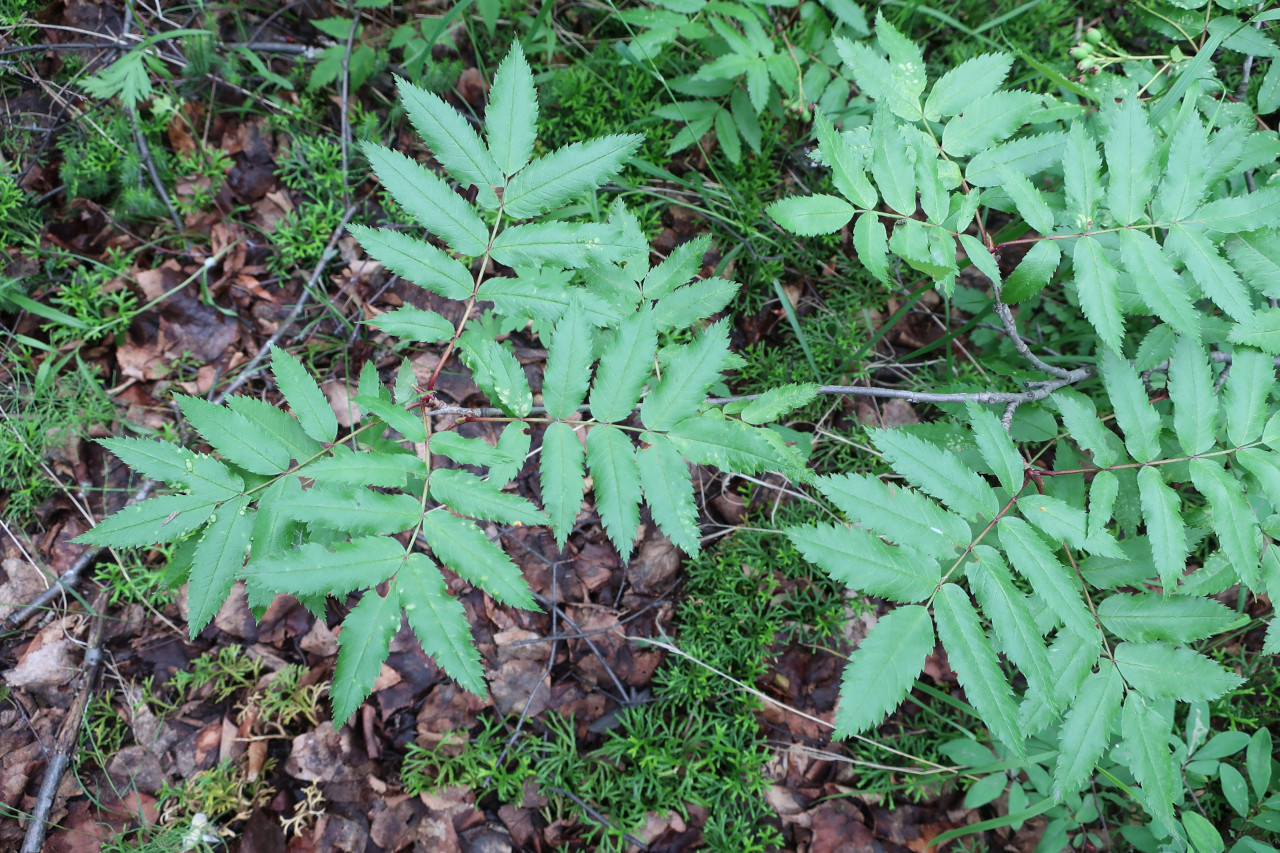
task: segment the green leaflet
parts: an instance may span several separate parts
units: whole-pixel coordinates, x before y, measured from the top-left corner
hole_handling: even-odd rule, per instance
[[[665,430],[696,413],[711,385],[717,380],[730,357],[728,346],[728,319],[710,326],[691,344],[679,347],[664,371],[663,378],[644,400],[640,413],[642,423],[651,430]]]
[[[1156,200],[1159,214],[1164,221],[1177,222],[1191,215],[1199,205],[1208,186],[1207,171],[1211,158],[1208,148],[1207,132],[1196,111],[1182,113],[1181,122],[1170,140],[1166,167],[1157,191]]]
[[[217,452],[232,463],[252,473],[271,475],[280,473],[288,469],[291,457],[288,447],[273,439],[272,435],[237,412],[202,399],[175,394],[174,398],[178,403],[186,419]],[[134,468],[156,479],[172,480],[148,471],[139,464],[126,460]],[[155,446],[160,442],[146,442]]]
[[[941,118],[959,114],[970,104],[980,98],[993,93],[1002,85],[1012,64],[1012,56],[1003,53],[981,54],[968,60],[943,74],[935,83],[925,101],[923,110],[924,116],[928,121],[937,121]]]
[[[1109,100],[1103,107],[1102,120],[1106,133],[1103,143],[1108,172],[1107,202],[1110,212],[1119,224],[1129,225],[1145,218],[1145,208],[1152,195],[1155,183],[1157,145],[1141,103],[1136,97],[1130,96],[1118,105]]]
[[[923,491],[950,506],[953,510],[971,520],[994,518],[999,509],[999,503],[994,492],[983,478],[963,464],[955,454],[900,430],[873,430],[871,434],[872,441],[898,472]]]
[[[1213,528],[1222,549],[1237,574],[1247,587],[1255,591],[1259,590],[1259,562],[1262,545],[1262,537],[1257,525],[1257,520],[1244,497],[1240,482],[1225,471],[1216,461],[1198,458],[1188,462],[1193,485],[1208,499],[1212,513]]]
[[[1174,643],[1185,643],[1204,638],[1225,630],[1237,619],[1237,614],[1216,599],[1187,596],[1164,596],[1147,593],[1137,594],[1114,593],[1098,605],[1098,616],[1105,629],[1124,640],[1135,642],[1166,641]]]
[[[1019,511],[1026,520],[1057,542],[1066,541],[1072,548],[1088,548],[1088,533],[1085,511],[1056,498],[1036,493],[1024,495],[1018,498],[1017,503]]]
[[[1097,672],[1087,676],[1076,700],[1066,713],[1059,742],[1060,751],[1054,773],[1054,798],[1059,801],[1081,789],[1093,774],[1095,764],[1110,744],[1112,731],[1118,721],[1123,693],[1123,683],[1115,665],[1106,660],[1101,660]]]
[[[1139,294],[1154,313],[1183,335],[1198,340],[1200,336],[1200,314],[1195,307],[1185,285],[1161,247],[1149,235],[1134,229],[1126,229],[1120,232],[1121,261],[1131,281],[1135,283]]]
[[[565,314],[555,326],[548,347],[548,355],[543,380],[542,394],[547,414],[554,418],[566,418],[575,412],[584,399],[591,375],[590,369],[594,359],[592,330],[579,300],[573,300]]]
[[[974,267],[985,276],[994,284],[998,285],[1001,280],[998,264],[990,251],[978,238],[963,233],[957,236],[967,257]]]
[[[973,550],[978,562],[970,562],[965,570],[973,591],[989,620],[1005,654],[1025,676],[1031,690],[1042,696],[1052,697],[1058,674],[1050,667],[1044,642],[1024,595],[1015,587],[1011,574],[997,551],[989,547],[980,545]]]
[[[518,39],[512,42],[510,51],[500,64],[494,77],[489,104],[485,112],[486,135],[493,158],[501,170],[508,176],[515,174],[529,162],[535,143],[538,103],[531,72]]]
[[[785,533],[805,558],[821,568],[833,579],[859,591],[904,603],[922,601],[932,595],[941,577],[941,571],[938,563],[912,547],[887,545],[877,537],[857,528],[827,525],[804,525],[784,529]]]
[[[584,451],[581,439],[571,426],[562,422],[552,422],[547,428],[543,437],[539,471],[542,502],[550,519],[558,546],[563,548],[581,507],[585,487],[584,474]]]
[[[252,424],[270,434],[273,439],[284,446],[294,460],[302,462],[311,458],[323,450],[323,446],[304,431],[296,418],[265,401],[240,395],[234,395],[226,399],[226,405],[234,411],[248,419]]]
[[[1237,321],[1247,320],[1253,312],[1247,289],[1237,273],[1221,255],[1218,250],[1203,234],[1176,225],[1170,228],[1164,247],[1182,260],[1193,279],[1211,300]]]
[[[1091,640],[1097,637],[1099,632],[1092,616],[1082,599],[1079,581],[1070,572],[1053,554],[1038,535],[1023,520],[1006,515],[999,523],[1000,540],[1015,569],[1032,584],[1033,588],[1070,631]]]
[[[768,437],[771,433],[767,429],[751,427],[739,421],[722,419],[713,414],[685,419],[670,429],[667,435],[684,456],[695,464],[712,464],[724,470],[748,473],[776,468],[786,468],[786,463]]]
[[[512,352],[493,339],[477,331],[468,331],[458,338],[458,344],[464,361],[473,373],[473,379],[494,405],[502,409],[505,413],[518,417],[528,416],[532,407],[532,393],[523,367]]]
[[[1270,298],[1280,298],[1280,231],[1271,228],[1238,235],[1229,240],[1226,245],[1227,254],[1233,265],[1252,286]]]
[[[246,569],[246,584],[268,590],[300,596],[324,595],[343,596],[355,590],[375,586],[393,575],[401,566],[406,556],[404,547],[389,536],[364,536],[336,545],[331,550],[316,542],[306,543],[298,549],[271,556],[253,555]]]
[[[1209,450],[1216,442],[1218,404],[1213,387],[1213,379],[1207,353],[1197,341],[1189,337],[1179,336],[1175,343],[1168,374],[1168,387],[1173,406],[1174,429],[1182,449],[1188,455],[1200,454]]]
[[[684,284],[697,275],[702,266],[703,259],[710,247],[711,240],[709,235],[704,234],[694,238],[674,248],[664,260],[650,271],[643,281],[643,290],[645,299],[660,299],[679,286]]]
[[[625,562],[629,557],[635,540],[639,517],[638,507],[641,495],[641,481],[634,447],[629,437],[616,427],[601,424],[591,429],[587,436],[587,463],[590,468],[597,507],[606,531]]]
[[[1249,347],[1237,346],[1233,353],[1231,370],[1227,378],[1223,403],[1226,415],[1228,439],[1232,445],[1239,446],[1255,441],[1261,435],[1266,418],[1270,413],[1267,400],[1276,382],[1275,363],[1270,355]]]
[[[338,425],[332,408],[314,380],[298,360],[281,347],[273,346],[271,353],[271,369],[277,384],[302,428],[313,439],[320,442],[331,442],[336,438]]]
[[[934,600],[934,613],[938,634],[948,655],[949,664],[956,673],[969,701],[977,710],[994,737],[999,740],[1018,758],[1025,756],[1025,747],[1011,688],[1001,669],[997,658],[966,593],[957,584],[943,584]]]
[[[397,431],[407,439],[416,442],[422,442],[427,440],[426,428],[421,417],[417,413],[408,411],[402,406],[381,397],[369,397],[358,394],[354,401],[363,412],[378,418]]]
[[[1259,223],[1275,222],[1280,211],[1280,187],[1259,187],[1257,191],[1241,196],[1224,197],[1205,204],[1192,214],[1192,221],[1203,225],[1207,231],[1216,235],[1231,234],[1255,230]]]
[[[517,476],[524,467],[531,444],[531,437],[522,421],[514,421],[505,427],[499,437],[497,448],[502,455],[502,459],[489,465],[489,480],[496,485],[501,486],[509,482]]]
[[[1233,327],[1229,336],[1231,342],[1262,350],[1271,355],[1280,355],[1280,309],[1269,308],[1256,311],[1243,322]]]
[[[431,473],[429,484],[431,497],[456,512],[475,518],[511,523],[538,525],[546,523],[547,517],[528,501],[517,495],[501,491],[501,484],[491,480],[483,480],[475,475],[458,469],[437,469]]]
[[[1044,240],[1036,243],[1028,252],[1013,272],[1007,278],[1000,292],[1001,298],[1008,304],[1016,304],[1036,294],[1046,286],[1061,262],[1062,253],[1055,242]]]
[[[1058,408],[1064,424],[1075,440],[1092,454],[1095,463],[1099,468],[1115,464],[1123,455],[1118,437],[1103,425],[1090,398],[1068,388],[1056,392],[1050,399]]]
[[[736,131],[731,113],[722,109],[715,114],[714,123],[717,139],[723,147],[724,153],[732,163],[737,164],[741,162],[741,142]]]
[[[1154,710],[1145,698],[1133,691],[1126,696],[1121,717],[1121,730],[1125,749],[1129,756],[1129,768],[1142,788],[1148,812],[1169,832],[1174,822],[1172,804],[1180,781],[1177,777],[1177,768],[1169,744],[1172,723]]]
[[[1238,686],[1243,682],[1242,678],[1225,670],[1208,658],[1189,649],[1175,647],[1162,642],[1144,643],[1124,642],[1114,649],[1114,658],[1122,676],[1131,688],[1152,699],[1174,699],[1185,702],[1209,701]]]
[[[437,559],[467,581],[482,589],[500,603],[527,610],[537,609],[527,582],[518,568],[498,546],[489,541],[473,522],[454,516],[443,510],[431,510],[422,517],[422,533]]]
[[[364,143],[363,150],[375,173],[400,206],[457,252],[465,255],[478,256],[483,254],[489,242],[489,231],[473,209],[440,178],[399,152],[370,143]]]
[[[409,476],[426,478],[427,472],[426,466],[421,458],[408,453],[372,452],[354,452],[342,445],[336,445],[330,450],[332,456],[309,463],[302,472],[305,476],[313,478],[322,485],[373,486],[392,488],[403,488]]]
[[[785,385],[770,389],[759,395],[741,408],[740,415],[745,422],[755,425],[763,425],[773,421],[784,414],[806,405],[816,397],[819,387],[814,383],[799,383]]]
[[[696,555],[700,548],[697,508],[691,474],[685,460],[670,442],[662,436],[654,435],[650,437],[650,446],[637,452],[638,469],[641,485],[653,519],[672,542],[687,554]]]
[[[606,423],[624,420],[631,415],[639,398],[642,387],[652,372],[657,340],[652,311],[642,306],[640,310],[624,319],[611,340],[605,346],[599,361],[589,399],[593,418]]]
[[[493,259],[509,266],[551,264],[565,268],[580,269],[592,263],[616,260],[625,252],[625,246],[620,245],[617,229],[607,224],[589,223],[542,222],[507,227],[495,237],[490,255]]]
[[[1046,201],[1043,193],[1036,188],[1027,177],[1001,164],[996,164],[995,169],[1001,180],[1001,185],[1013,201],[1018,212],[1034,230],[1042,234],[1050,234],[1054,228],[1054,216]],[[1047,245],[1044,241],[1035,246]]]
[[[275,504],[275,510],[288,518],[329,529],[353,533],[392,534],[414,527],[422,513],[418,500],[404,493],[386,494],[372,491],[368,489],[315,483],[310,489],[281,497]]]
[[[430,448],[432,453],[442,454],[462,465],[489,466],[500,465],[511,461],[508,453],[498,447],[491,445],[482,438],[465,438],[454,431],[434,432],[430,437]]]
[[[249,496],[242,496],[221,506],[201,533],[192,558],[188,594],[190,636],[193,640],[215,615],[229,596],[233,585],[242,568],[255,524],[254,514],[248,513]]]
[[[465,265],[429,243],[389,229],[375,229],[360,225],[349,225],[348,229],[371,257],[380,262],[389,270],[416,285],[432,291],[445,298],[462,301],[470,297],[474,288],[474,282]]]
[[[502,171],[482,142],[479,136],[463,116],[433,93],[397,78],[397,86],[401,100],[412,124],[429,146],[438,162],[464,186],[475,186],[480,190],[478,201],[488,209],[496,208],[499,203],[493,189],[504,185]]]
[[[1012,494],[1016,494],[1023,486],[1025,469],[1024,462],[997,417],[975,401],[967,401],[966,406],[967,415],[974,432],[982,457],[996,474],[1002,486]]]
[[[1124,433],[1126,448],[1137,462],[1150,462],[1160,457],[1161,418],[1148,400],[1147,393],[1137,372],[1129,362],[1113,350],[1108,349],[1099,354],[1099,369],[1110,400],[1114,409],[1117,423]]]
[[[880,47],[888,53],[890,73],[888,91],[888,104],[895,114],[908,121],[918,120],[922,115],[919,101],[927,82],[926,69],[921,48],[906,38],[884,15],[882,11],[878,11],[875,22],[875,34]]]
[[[908,157],[908,147],[897,126],[883,109],[876,112],[873,120],[871,134],[872,151],[871,156],[871,169],[876,185],[886,204],[899,213],[909,216],[916,210],[916,188],[914,182],[914,165]]]
[[[888,249],[886,229],[875,212],[869,212],[859,216],[854,224],[853,241],[859,260],[881,283],[889,283],[887,256]]]
[[[1273,509],[1280,508],[1280,458],[1275,453],[1263,451],[1255,447],[1238,450],[1232,464],[1237,470],[1242,467],[1250,473],[1259,483]]]
[[[1080,688],[1100,658],[1101,644],[1097,637],[1086,638],[1065,630],[1058,633],[1048,650],[1049,666],[1057,676],[1051,696],[1044,696],[1033,690],[1028,692],[1020,710],[1020,720],[1028,734],[1042,731],[1057,719],[1057,710],[1074,702]]]
[[[505,212],[515,219],[526,219],[559,207],[600,187],[620,171],[642,141],[642,137],[634,134],[599,137],[585,142],[572,143],[535,160],[519,172],[508,184],[503,200]]]
[[[557,269],[518,267],[518,277],[491,278],[480,284],[478,298],[493,302],[497,313],[553,324],[565,314],[571,301],[575,299],[581,301],[587,317],[593,326],[606,326],[615,324],[623,315],[607,302],[600,294],[567,285],[574,273]]]
[[[1033,175],[1060,161],[1067,137],[1067,133],[1056,131],[1032,136],[1024,137],[1000,144],[976,154],[969,162],[965,170],[965,180],[973,186],[987,187],[1000,185],[1000,166],[1023,175]]]
[[[992,93],[979,98],[967,105],[961,114],[951,119],[944,127],[941,142],[942,149],[954,157],[965,157],[989,148],[995,142],[1010,138],[1043,102],[1042,96],[1028,91],[1007,91]]]
[[[870,210],[875,207],[878,195],[868,180],[861,155],[838,134],[828,118],[819,110],[814,113],[814,123],[819,143],[819,151],[823,160],[832,170],[832,181],[837,190],[847,199],[863,210]]]
[[[407,340],[430,343],[452,339],[455,330],[453,324],[436,312],[404,306],[377,316],[368,323],[393,336]]]
[[[812,236],[835,233],[849,223],[856,211],[854,207],[844,200],[832,195],[816,194],[808,196],[786,198],[775,202],[766,209],[766,213],[781,227],[800,236]]]
[[[739,286],[736,282],[718,277],[712,277],[680,287],[656,304],[654,308],[655,323],[658,330],[663,331],[675,328],[685,328],[722,310],[738,292]]]
[[[945,510],[916,490],[888,484],[870,475],[846,474],[820,478],[816,483],[820,492],[829,499],[852,521],[893,541],[911,545],[938,559],[955,559],[959,548],[967,547],[971,538],[969,525],[960,517]]]
[[[395,585],[408,622],[423,648],[447,674],[470,692],[482,698],[487,694],[480,657],[473,641],[463,605],[448,594],[444,579],[439,569],[426,555],[411,552],[396,577]]]
[[[1119,276],[1115,268],[1105,256],[1097,239],[1093,237],[1082,237],[1075,240],[1073,251],[1073,264],[1075,272],[1075,281],[1081,309],[1109,350],[1115,352],[1120,350],[1124,331],[1124,322],[1121,315],[1118,297]]]
[[[1097,208],[1102,196],[1100,177],[1101,162],[1095,145],[1080,122],[1073,122],[1068,134],[1063,155],[1063,166],[1065,193],[1065,225],[1074,230],[1089,230],[1097,214]]]
[[[1173,490],[1164,484],[1161,474],[1155,467],[1143,467],[1137,476],[1143,515],[1145,521],[1155,563],[1164,591],[1169,593],[1174,591],[1185,570],[1189,549],[1185,527],[1181,515],[1181,500]]]
[[[935,640],[933,625],[926,606],[908,605],[896,608],[880,619],[852,654],[843,674],[840,698],[836,709],[834,738],[843,738],[860,733],[880,723],[886,715],[900,704],[921,672],[927,658],[934,650]]]
[[[335,722],[345,724],[369,695],[388,655],[390,641],[401,626],[401,609],[397,587],[393,585],[385,598],[372,589],[368,590],[343,621],[343,628],[338,637],[338,651],[333,680],[330,688]]]
[[[92,528],[74,539],[75,543],[111,547],[138,547],[177,540],[208,521],[218,507],[218,501],[199,494],[186,495],[168,495],[149,499],[124,508],[99,522]]]

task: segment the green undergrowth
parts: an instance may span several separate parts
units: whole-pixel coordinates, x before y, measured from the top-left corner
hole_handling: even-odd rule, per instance
[[[411,794],[455,784],[473,788],[479,796],[519,804],[525,781],[534,781],[550,802],[542,816],[549,821],[569,812],[591,829],[593,849],[625,850],[627,833],[637,833],[649,812],[690,816],[689,805],[709,809],[703,836],[707,849],[722,851],[773,850],[782,841],[762,794],[770,783],[763,771],[771,755],[760,730],[761,701],[727,682],[710,667],[755,689],[768,678],[774,656],[789,644],[836,645],[838,627],[859,604],[845,599],[831,581],[811,571],[794,547],[763,532],[742,529],[687,564],[676,615],[679,648],[693,659],[669,655],[655,675],[651,700],[618,713],[594,749],[580,752],[571,721],[552,713],[544,716],[544,734],[523,730],[511,748],[506,723],[486,717],[474,733],[459,732],[432,750],[411,744],[402,769],[402,782]],[[570,793],[610,819],[607,826],[582,809],[565,792]],[[779,515],[792,520],[804,516],[805,509],[788,506]]]

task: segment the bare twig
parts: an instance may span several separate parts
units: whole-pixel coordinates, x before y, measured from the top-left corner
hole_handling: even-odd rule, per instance
[[[1068,370],[1046,363],[1033,353],[1018,332],[1009,306],[1002,302],[997,293],[994,297],[994,310],[1001,321],[1005,331],[1018,352],[1036,368],[1050,375],[1060,378],[1066,378],[1071,374]]]
[[[64,720],[48,762],[32,814],[28,821],[26,833],[20,853],[41,853],[49,825],[49,816],[54,804],[61,779],[68,767],[76,746],[81,725],[89,701],[96,689],[103,658],[102,641],[105,621],[98,612],[105,598],[103,593],[94,601],[90,637],[83,663],[83,675],[79,691]]]
[[[349,183],[349,152],[351,140],[351,131],[349,119],[350,63],[355,35],[360,21],[360,15],[358,10],[352,20],[347,37],[343,59],[340,86],[340,136],[342,175],[345,202],[350,205],[351,193]]]

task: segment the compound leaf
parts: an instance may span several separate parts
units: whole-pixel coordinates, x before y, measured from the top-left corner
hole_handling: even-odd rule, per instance
[[[460,254],[475,256],[483,254],[489,241],[489,232],[484,223],[470,205],[439,177],[401,153],[372,143],[364,143],[363,150],[377,176],[398,203],[421,224]]]
[[[581,440],[573,428],[566,423],[557,421],[548,425],[543,437],[539,471],[542,502],[549,516],[558,546],[563,548],[581,507],[584,490],[584,451]]]
[[[602,136],[585,142],[572,143],[534,161],[520,171],[511,181],[506,190],[503,201],[505,212],[513,218],[526,219],[556,208],[595,190],[616,175],[630,158],[644,137],[634,134]]]
[[[402,616],[397,587],[393,585],[385,598],[372,589],[366,592],[343,621],[342,629],[338,636],[338,652],[331,688],[335,723],[345,724],[370,694],[389,652],[390,641],[400,628]]]
[[[474,282],[466,266],[443,251],[427,242],[390,229],[375,229],[360,225],[349,225],[348,229],[371,257],[380,262],[390,271],[412,283],[448,299],[463,301],[470,297],[474,289]]]
[[[538,525],[546,523],[547,517],[523,497],[501,491],[501,484],[458,469],[437,469],[431,473],[429,485],[431,497],[456,512],[475,518],[511,523]]]
[[[841,691],[835,714],[835,738],[843,738],[860,733],[878,724],[901,703],[920,673],[928,656],[934,651],[935,639],[933,624],[926,607],[918,605],[904,605],[896,608],[878,621],[850,657],[842,678]]]
[[[1098,672],[1089,675],[1082,686],[1076,701],[1071,704],[1065,716],[1059,743],[1060,751],[1055,769],[1053,791],[1055,800],[1059,801],[1080,790],[1093,774],[1094,766],[1111,742],[1111,732],[1118,721],[1123,695],[1123,682],[1114,664],[1106,660],[1099,662]]]
[[[1025,755],[1024,739],[1019,726],[1018,715],[1009,683],[1001,669],[998,660],[967,594],[957,584],[947,583],[942,585],[934,599],[934,613],[938,634],[948,655],[949,664],[956,673],[968,699],[994,736],[1019,757]]]
[[[500,603],[526,610],[536,610],[536,605],[527,582],[518,568],[498,546],[488,540],[473,522],[459,518],[442,510],[432,510],[422,516],[422,532],[437,559],[468,582],[480,588]]]
[[[493,188],[504,185],[502,171],[476,132],[463,116],[433,93],[398,78],[396,82],[401,101],[411,122],[419,134],[428,144],[438,162],[464,186],[476,186],[480,192],[477,200],[487,208],[495,208],[498,202]]]
[[[953,453],[900,430],[873,430],[871,436],[873,443],[897,471],[922,490],[946,504],[958,513],[972,520],[994,518],[999,510],[999,502],[993,490],[982,477],[970,469]]]
[[[214,616],[229,596],[233,585],[244,564],[254,526],[254,516],[246,511],[251,499],[246,495],[222,505],[210,519],[209,524],[202,530],[191,561],[188,599],[189,611],[190,635],[193,640]]]
[[[1244,681],[1241,677],[1227,671],[1210,659],[1189,649],[1175,647],[1162,642],[1142,643],[1123,642],[1114,649],[1114,658],[1121,674],[1130,687],[1153,699],[1174,699],[1185,702],[1210,701],[1239,686]]]
[[[672,542],[687,554],[696,555],[700,549],[697,507],[695,503],[691,473],[685,460],[667,438],[654,434],[650,439],[650,446],[639,451],[637,455],[641,485],[653,519]]]
[[[355,590],[375,586],[393,575],[405,560],[405,548],[389,536],[364,536],[334,545],[331,551],[319,542],[308,542],[297,549],[269,556],[254,556],[246,569],[246,581],[249,585],[277,592],[283,592],[298,596],[342,596]]]
[[[538,104],[531,71],[518,39],[513,41],[511,49],[497,69],[490,92],[490,101],[485,113],[486,131],[490,151],[499,168],[508,176],[515,174],[529,162],[535,141]]]
[[[438,567],[424,554],[410,553],[396,577],[395,584],[408,622],[423,648],[448,675],[473,694],[483,698],[487,693],[479,654],[472,639],[463,604],[448,594],[444,579]]]

